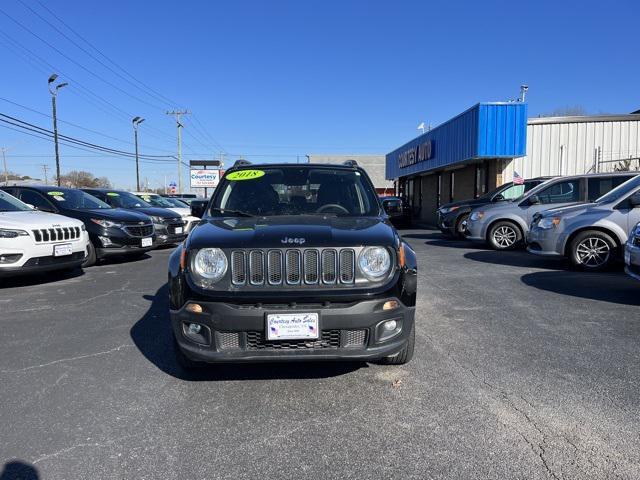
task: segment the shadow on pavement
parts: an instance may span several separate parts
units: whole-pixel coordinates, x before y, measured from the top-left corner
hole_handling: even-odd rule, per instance
[[[83,269],[78,268],[70,270],[61,270],[46,272],[21,275],[13,277],[3,278],[0,282],[0,289],[9,288],[41,285],[79,277],[84,275]]]
[[[500,265],[530,268],[537,268],[551,270],[569,270],[569,264],[563,259],[551,259],[537,256],[530,254],[523,250],[502,251],[488,250],[477,251],[464,254],[464,258],[480,262]]]
[[[222,364],[210,365],[195,371],[185,371],[176,362],[173,350],[172,332],[169,318],[168,293],[168,285],[164,284],[154,295],[145,295],[144,298],[151,301],[151,305],[143,317],[134,324],[130,331],[131,338],[144,357],[164,372],[176,378],[187,381],[261,380],[266,379],[302,379],[327,378],[346,374],[367,366],[365,362],[351,362],[347,363],[329,362],[310,362],[243,364]]]
[[[13,460],[6,463],[0,473],[0,480],[39,480],[40,478],[38,471],[33,465],[17,460]]]
[[[634,306],[640,306],[640,283],[621,273],[595,273],[572,271],[564,272],[539,272],[526,274],[521,277],[521,281],[527,285],[542,290],[575,297],[587,299]]]
[[[406,239],[410,244],[412,240],[427,240],[424,244],[431,246],[462,249],[482,249],[489,248],[482,244],[473,242],[460,238],[446,235],[439,231],[434,230],[423,233],[416,233],[402,234],[403,239]]]

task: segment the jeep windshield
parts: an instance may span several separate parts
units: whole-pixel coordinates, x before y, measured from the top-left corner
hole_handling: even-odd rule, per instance
[[[308,215],[363,216],[376,216],[380,214],[380,208],[377,196],[368,178],[361,171],[335,168],[302,167],[297,166],[259,167],[228,172],[217,189],[211,209],[211,216],[227,216],[231,215],[248,216]]]

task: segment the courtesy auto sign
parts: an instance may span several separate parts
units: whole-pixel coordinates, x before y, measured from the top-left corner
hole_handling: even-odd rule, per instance
[[[214,169],[207,170],[195,169],[191,169],[190,174],[190,186],[193,188],[213,188],[217,187],[220,179],[220,170]]]

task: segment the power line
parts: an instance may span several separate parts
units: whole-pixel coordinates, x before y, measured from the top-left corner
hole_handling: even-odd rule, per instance
[[[156,100],[159,98],[156,94],[149,94],[149,90],[141,87],[105,63],[75,41],[29,6],[22,0],[18,0],[21,4],[62,36],[87,55],[95,61],[114,74],[134,87]],[[161,102],[165,103],[164,100],[160,99]],[[172,105],[173,101],[168,103]]]
[[[99,80],[135,100],[162,111],[163,107],[149,102],[128,92],[117,85],[105,79],[91,70],[67,55],[55,46],[34,32],[1,9],[0,12],[16,24],[55,51],[60,55]]]
[[[53,132],[49,130],[2,113],[0,113],[0,118],[1,122],[48,137],[53,137]],[[65,141],[108,153],[113,153],[125,156],[135,157],[135,153],[112,148],[79,139],[65,135],[59,135],[60,138],[65,140]],[[172,155],[140,155],[147,159],[163,159],[167,161],[176,157]]]
[[[98,131],[90,129],[74,123],[60,119],[58,119],[58,122],[66,124],[85,131],[100,135],[106,138],[130,145],[133,145],[133,142],[128,141],[117,138]],[[52,118],[52,116],[29,107],[20,104],[2,97],[0,97],[0,100],[19,107],[29,111],[48,118]],[[148,150],[156,150],[166,152],[168,151],[164,149],[160,149],[144,145],[139,145],[143,147]]]
[[[165,100],[168,103],[174,105],[179,105],[179,103],[174,101],[173,100],[158,92],[143,82],[138,79],[106,55],[66,23],[50,9],[44,4],[41,1],[37,0],[38,4],[69,30],[71,32],[82,41],[95,51],[103,58],[120,70],[125,74],[138,83],[153,93],[158,97]]]

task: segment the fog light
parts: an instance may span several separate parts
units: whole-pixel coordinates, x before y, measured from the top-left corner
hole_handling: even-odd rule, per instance
[[[198,324],[192,323],[188,325],[188,332],[191,334],[196,335],[200,333],[202,329],[202,326]]]
[[[195,303],[191,303],[186,306],[186,310],[192,313],[194,313],[198,314],[203,313],[203,309],[201,305]]]
[[[391,300],[384,303],[383,308],[384,311],[392,310],[398,307],[399,303],[395,300]]]
[[[17,262],[22,256],[22,254],[2,254],[4,255],[0,255],[0,264],[8,264]]]
[[[109,246],[113,244],[113,242],[107,237],[99,236],[99,238],[103,246]]]
[[[385,322],[384,321],[383,328],[385,331],[392,331],[396,329],[397,327],[397,322],[394,320],[390,320]]]

